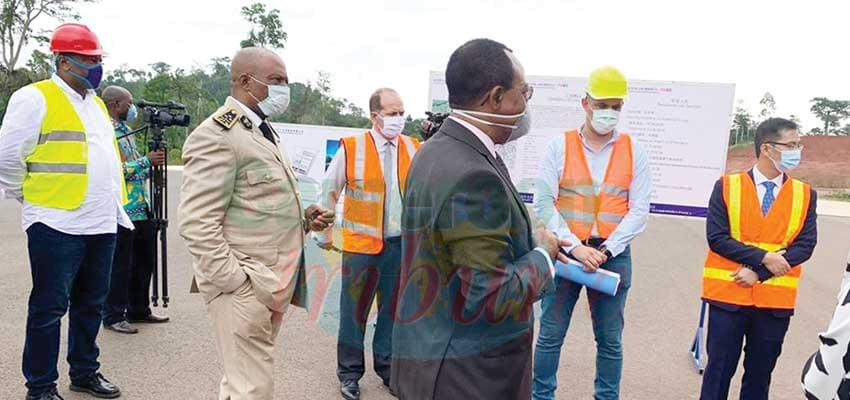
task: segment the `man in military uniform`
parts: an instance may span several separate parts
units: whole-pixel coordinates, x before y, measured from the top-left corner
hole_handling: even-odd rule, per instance
[[[278,55],[266,49],[246,48],[234,55],[231,67],[231,95],[217,112],[198,126],[188,137],[183,148],[184,167],[180,211],[180,232],[194,260],[196,287],[204,297],[214,326],[217,348],[224,370],[220,388],[220,399],[273,399],[274,344],[287,304],[302,305],[305,285],[303,255],[304,235],[307,230],[322,231],[334,222],[334,212],[317,206],[302,210],[296,178],[287,155],[278,146],[278,138],[266,119],[282,114],[289,103],[288,79],[284,63]]]

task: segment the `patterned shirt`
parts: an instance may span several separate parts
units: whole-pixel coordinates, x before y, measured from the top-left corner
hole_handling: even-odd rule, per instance
[[[151,162],[146,156],[142,156],[139,152],[136,145],[134,136],[129,136],[118,139],[118,142],[122,160],[129,202],[124,207],[126,212],[132,221],[148,220],[149,202],[149,192],[148,179],[150,172]],[[114,123],[116,137],[120,137],[127,134],[132,130],[123,122]]]

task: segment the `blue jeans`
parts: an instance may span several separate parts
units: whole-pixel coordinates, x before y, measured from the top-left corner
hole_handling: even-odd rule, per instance
[[[116,234],[88,235],[71,235],[59,232],[39,222],[27,228],[28,246],[33,286],[29,300],[22,368],[29,394],[35,396],[55,389],[58,376],[57,365],[59,353],[61,318],[69,311],[68,355],[67,360],[70,365],[69,373],[72,382],[83,381],[99,370],[99,350],[96,340],[101,322],[102,311],[109,287],[111,267],[116,238]]]
[[[342,264],[342,284],[340,296],[340,322],[338,336],[338,364],[337,375],[341,382],[351,379],[358,380],[365,374],[364,352],[364,338],[366,330],[366,324],[373,301],[377,298],[378,316],[372,345],[374,369],[384,382],[389,382],[390,375],[394,305],[396,300],[401,258],[401,238],[389,238],[384,241],[383,251],[376,255],[344,253]]]
[[[595,338],[597,345],[595,392],[594,399],[599,400],[618,399],[622,367],[622,334],[624,323],[624,310],[631,277],[631,261],[630,250],[628,246],[623,253],[604,264],[601,268],[621,274],[621,283],[616,296],[610,296],[588,288],[587,293]],[[533,400],[547,400],[554,399],[557,383],[557,372],[562,346],[570,324],[572,313],[577,302],[583,286],[561,278],[555,277],[555,291],[542,298],[542,313],[540,325],[540,333],[537,341],[534,358]]]

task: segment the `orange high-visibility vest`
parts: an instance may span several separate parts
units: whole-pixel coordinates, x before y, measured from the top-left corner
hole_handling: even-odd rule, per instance
[[[343,213],[343,250],[347,252],[366,254],[379,254],[383,249],[383,231],[385,184],[378,150],[371,134],[368,131],[361,135],[343,138],[342,143],[346,158],[346,178],[347,182]],[[404,193],[404,187],[411,161],[420,145],[417,140],[408,136],[399,135],[397,174],[400,192]]]
[[[754,182],[747,173],[742,173],[722,177],[723,193],[728,212],[730,236],[737,241],[772,252],[785,248],[796,239],[806,220],[811,194],[809,185],[795,179],[788,179],[783,185],[775,201],[766,216],[762,215],[758,194]],[[750,288],[745,288],[735,283],[732,276],[742,265],[709,250],[703,273],[703,298],[724,303],[762,308],[779,309],[794,309],[798,287],[803,265],[794,266],[788,274],[759,283]]]
[[[629,190],[633,177],[633,150],[630,135],[619,133],[613,147],[604,180],[598,192],[595,190],[591,173],[578,130],[565,132],[565,162],[559,186],[559,194],[556,203],[558,211],[569,227],[570,231],[582,240],[590,239],[595,224],[599,237],[606,239],[612,234],[629,210]]]

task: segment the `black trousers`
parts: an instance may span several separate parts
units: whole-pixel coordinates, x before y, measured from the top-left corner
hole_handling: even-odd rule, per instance
[[[154,223],[150,220],[134,221],[135,230],[130,230],[119,226],[111,277],[111,285],[104,310],[103,325],[111,325],[129,318],[142,318],[152,314],[149,305],[150,298],[149,293],[152,274],[156,264],[154,256],[155,246],[157,245],[154,228]]]
[[[737,369],[743,346],[744,356],[744,373],[739,399],[744,400],[768,400],[772,372],[781,353],[784,338],[790,323],[790,316],[777,316],[772,310],[762,310],[751,307],[742,307],[736,311],[727,310],[711,304],[710,309],[707,340],[708,362],[704,373],[700,400],[727,400],[730,383]]]

